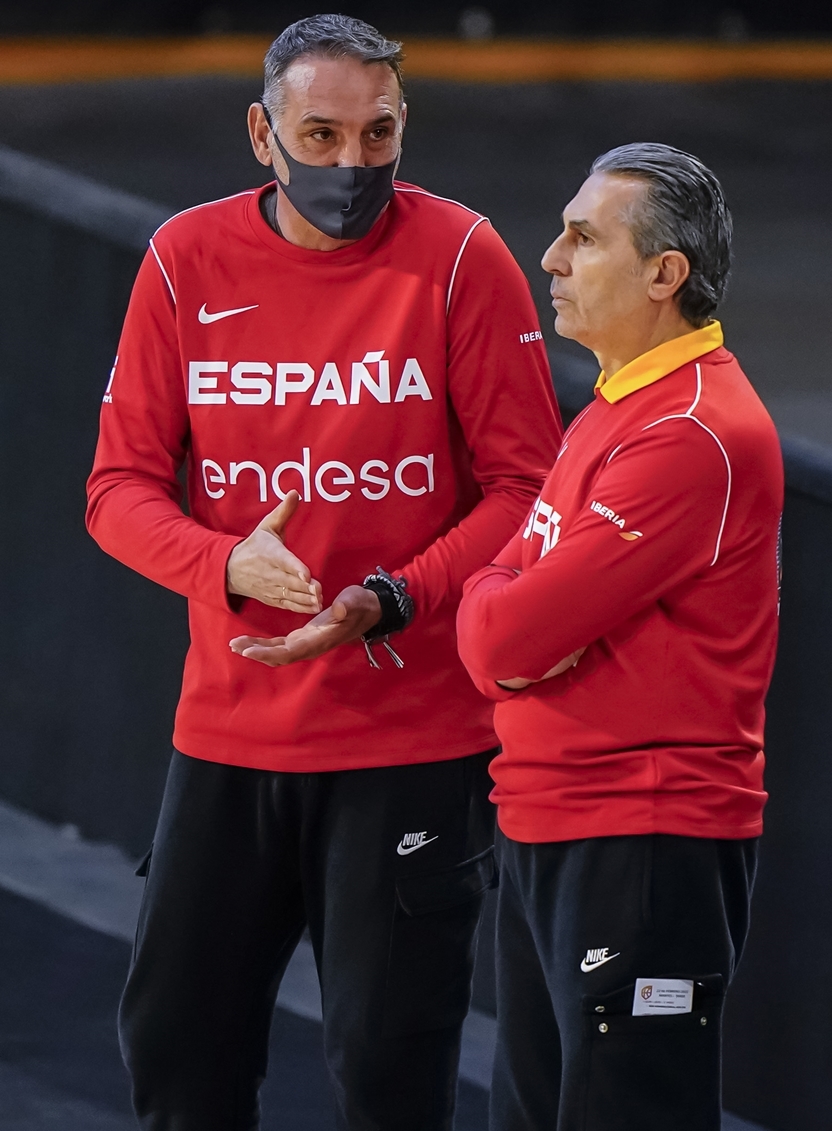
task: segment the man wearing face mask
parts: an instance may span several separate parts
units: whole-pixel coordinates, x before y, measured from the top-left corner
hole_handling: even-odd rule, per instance
[[[469,1004],[473,946],[483,892],[495,882],[487,767],[495,744],[490,710],[457,659],[454,618],[464,579],[492,560],[528,510],[556,453],[560,428],[537,318],[524,276],[485,218],[462,206],[395,180],[404,121],[399,47],[356,19],[322,15],[288,27],[267,52],[265,94],[248,112],[254,154],[277,175],[272,184],[179,214],[156,233],[136,284],[102,413],[101,436],[90,486],[89,528],[104,549],[143,574],[189,597],[191,640],[176,723],[174,754],[149,867],[136,948],[119,1020],[141,1126],[180,1131],[246,1131],[258,1125],[258,1087],[265,1075],[270,1021],[279,981],[305,927],[310,931],[322,987],[325,1049],[341,1128],[450,1129],[462,1023]],[[187,460],[189,515],[181,512],[176,474]]]

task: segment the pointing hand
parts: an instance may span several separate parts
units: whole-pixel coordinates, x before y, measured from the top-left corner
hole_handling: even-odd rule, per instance
[[[316,614],[322,610],[322,593],[320,583],[312,579],[309,568],[285,547],[283,536],[285,528],[298,506],[300,499],[298,492],[290,491],[284,500],[262,520],[250,536],[236,546],[230,555],[227,566],[227,588],[229,593],[252,598],[273,607],[304,614]]]

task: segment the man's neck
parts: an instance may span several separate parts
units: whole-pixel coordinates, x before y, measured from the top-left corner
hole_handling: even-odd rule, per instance
[[[665,343],[694,332],[695,328],[681,316],[674,305],[673,309],[662,313],[644,333],[624,342],[617,341],[593,351],[605,375],[609,378],[634,360]]]

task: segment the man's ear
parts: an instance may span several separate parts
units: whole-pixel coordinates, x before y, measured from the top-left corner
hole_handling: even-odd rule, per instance
[[[690,262],[685,254],[676,250],[669,250],[659,254],[654,260],[654,274],[648,289],[648,296],[655,301],[664,301],[674,296],[690,276]]]
[[[259,162],[265,166],[272,166],[272,155],[269,143],[271,131],[260,103],[256,102],[249,107],[247,118],[250,139],[255,156]]]

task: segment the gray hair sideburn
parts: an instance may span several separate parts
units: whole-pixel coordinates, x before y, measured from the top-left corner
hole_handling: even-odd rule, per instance
[[[700,328],[710,320],[725,294],[732,261],[732,219],[721,185],[713,173],[695,156],[661,143],[633,143],[610,150],[595,160],[590,172],[634,177],[646,181],[646,190],[641,200],[634,204],[627,218],[637,252],[641,258],[648,259],[670,249],[682,252],[690,261],[690,275],[677,293],[680,314],[694,327]]]
[[[403,56],[401,43],[386,38],[372,26],[360,20],[339,14],[325,14],[302,19],[289,26],[276,38],[267,51],[264,62],[264,85],[263,102],[273,117],[279,116],[282,109],[281,81],[291,64],[301,57],[315,56],[335,59],[352,58],[366,64],[383,63],[389,66],[396,76],[402,100],[403,84],[401,66]]]

